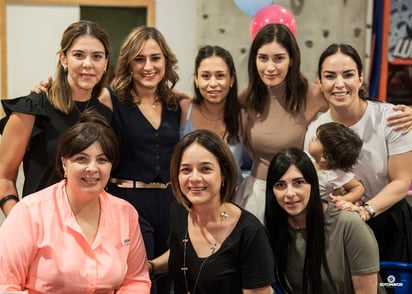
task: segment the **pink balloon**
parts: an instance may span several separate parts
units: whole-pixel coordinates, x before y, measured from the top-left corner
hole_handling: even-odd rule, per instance
[[[296,22],[294,17],[292,13],[285,8],[281,6],[277,5],[272,5],[265,7],[257,12],[253,18],[250,27],[250,34],[252,41],[256,35],[261,28],[268,24],[273,23],[277,23],[282,24],[287,26],[294,36],[296,36]]]

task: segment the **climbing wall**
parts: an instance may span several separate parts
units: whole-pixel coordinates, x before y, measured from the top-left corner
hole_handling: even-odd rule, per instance
[[[363,58],[367,69],[369,57],[370,31],[371,25],[368,16],[372,10],[371,1],[347,0],[275,0],[273,4],[282,6],[290,11],[295,17],[297,25],[297,39],[302,53],[302,72],[312,81],[316,79],[317,62],[321,52],[330,44],[334,42],[342,42],[349,43],[357,49]],[[236,62],[240,87],[246,86],[247,80],[247,60],[250,44],[250,25],[252,18],[239,9],[233,0],[197,0],[197,38],[196,42],[198,46],[206,44],[222,46],[231,52]],[[369,75],[366,69],[365,76]]]

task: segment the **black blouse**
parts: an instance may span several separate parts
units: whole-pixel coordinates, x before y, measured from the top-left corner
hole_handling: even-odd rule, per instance
[[[80,114],[86,107],[95,109],[111,122],[112,112],[108,107],[99,102],[98,98],[93,96],[89,102],[76,102],[76,107],[73,108],[69,114],[62,113],[51,105],[45,92],[39,94],[33,93],[29,95],[13,99],[5,99],[1,101],[6,115],[0,122],[0,134],[2,134],[9,117],[12,112],[16,112],[34,115],[36,117],[30,140],[23,159],[24,180],[23,191],[23,196],[33,193],[55,183],[60,180],[57,174],[55,164],[55,156],[60,138],[68,128],[77,123]]]

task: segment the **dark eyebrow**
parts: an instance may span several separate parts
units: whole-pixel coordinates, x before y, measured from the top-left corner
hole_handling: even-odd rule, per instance
[[[357,72],[356,71],[355,69],[348,69],[350,70],[345,70],[343,73]],[[336,72],[332,71],[325,70],[324,72],[323,70],[323,74],[327,73],[332,74],[336,74]]]
[[[87,51],[79,49],[78,49],[75,49],[71,50],[71,52],[80,53],[84,53]],[[103,51],[95,51],[90,53],[95,54],[101,54],[105,55],[105,52]]]

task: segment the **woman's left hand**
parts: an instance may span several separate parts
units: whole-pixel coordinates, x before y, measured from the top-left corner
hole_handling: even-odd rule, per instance
[[[370,219],[371,217],[367,210],[366,211],[365,207],[360,205],[360,202],[355,204],[347,201],[341,200],[337,200],[339,201],[334,201],[334,206],[340,210],[347,210],[355,212],[357,212],[363,221],[366,221]]]
[[[332,202],[334,203],[335,207],[339,209],[340,210],[346,210],[353,211],[353,210],[358,207],[354,204],[348,201],[342,200],[338,200],[334,199]]]
[[[389,126],[393,126],[394,131],[395,130],[401,130],[404,135],[412,130],[412,108],[405,105],[399,104],[401,105],[395,105],[393,109],[399,112],[397,112],[397,113],[389,116],[387,120],[387,125]]]

